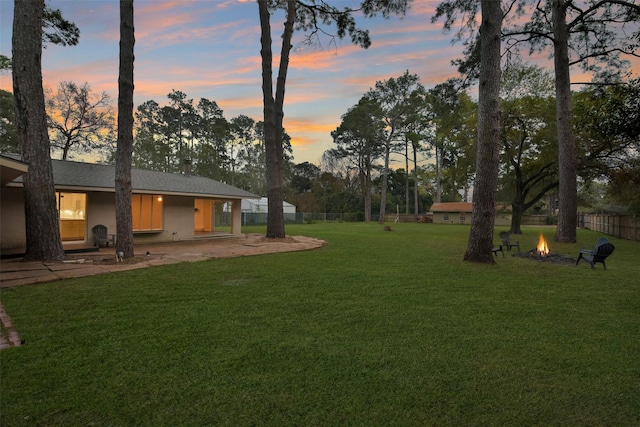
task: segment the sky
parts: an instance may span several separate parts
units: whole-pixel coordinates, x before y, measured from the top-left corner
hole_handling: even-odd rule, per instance
[[[255,0],[136,0],[134,4],[135,21],[134,106],[149,100],[165,105],[172,90],[184,92],[196,105],[200,97],[215,101],[229,120],[242,114],[262,121],[262,100],[259,14]],[[418,75],[427,89],[458,75],[451,61],[462,56],[463,45],[450,43],[454,35],[443,33],[442,22],[430,23],[439,1],[414,0],[405,17],[358,19],[359,26],[370,31],[372,46],[366,50],[351,44],[348,39],[332,44],[325,38],[322,46],[305,47],[301,44],[304,34],[295,32],[287,80],[284,110],[284,128],[292,138],[294,163],[309,162],[319,164],[324,151],[334,147],[330,132],[340,125],[342,115],[379,81],[401,76],[405,71]],[[94,92],[106,92],[111,96],[113,110],[117,110],[117,91],[119,44],[119,0],[48,0],[52,9],[60,9],[65,17],[80,28],[80,41],[76,47],[49,45],[43,50],[43,86],[55,89],[62,80],[89,84]],[[13,10],[13,0],[0,0],[0,54],[10,57]],[[284,17],[280,12],[271,18],[274,59],[274,80],[276,76]],[[0,88],[12,92],[11,75],[0,74]],[[355,6],[356,0],[333,0],[335,5]]]
[[[183,92],[196,103],[201,97],[216,101],[228,120],[242,114],[262,121],[262,100],[259,14],[255,0],[136,0],[134,4],[135,22],[134,102],[136,106],[152,99],[162,105],[168,102],[167,95],[174,89]],[[301,47],[302,33],[295,33],[286,88],[284,128],[292,138],[294,161],[298,163],[306,161],[318,164],[324,151],[333,146],[330,132],[340,125],[342,115],[351,107],[378,81],[400,76],[407,70],[420,76],[420,82],[429,88],[456,74],[449,62],[460,55],[462,47],[450,45],[451,36],[443,33],[441,23],[430,24],[436,2],[417,0],[404,18],[394,17],[357,20],[360,26],[370,31],[373,44],[369,49],[362,49],[345,40],[333,45],[325,38],[321,47]],[[80,28],[80,42],[76,47],[48,45],[43,54],[43,79],[45,87],[55,88],[60,81],[88,82],[94,92],[106,91],[111,97],[114,111],[117,105],[117,90],[119,42],[119,2],[115,0],[49,0],[50,6],[61,10],[65,17]],[[0,53],[10,57],[13,0],[0,0]],[[274,57],[278,61],[284,14],[276,14],[271,20]],[[0,75],[0,88],[12,92],[10,74]],[[336,0],[336,4],[355,5],[355,0]]]

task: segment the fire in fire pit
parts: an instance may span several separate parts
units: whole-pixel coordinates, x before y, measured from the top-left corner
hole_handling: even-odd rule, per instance
[[[553,252],[551,252],[548,243],[541,232],[537,246],[529,252],[523,252],[519,254],[520,257],[538,261],[571,265],[575,264],[576,260],[572,257]]]
[[[539,241],[536,249],[538,254],[541,256],[546,256],[550,253],[549,247],[542,233],[541,233],[539,237]]]

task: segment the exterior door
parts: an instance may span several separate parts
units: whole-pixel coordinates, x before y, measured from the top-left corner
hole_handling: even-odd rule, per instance
[[[213,232],[213,219],[214,217],[213,200],[199,199],[195,199],[194,204],[194,232]]]

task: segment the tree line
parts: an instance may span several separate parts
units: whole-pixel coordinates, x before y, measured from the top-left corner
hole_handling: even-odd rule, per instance
[[[334,147],[326,150],[319,165],[307,162],[295,164],[288,136],[285,141],[287,155],[284,172],[284,197],[301,211],[358,214],[367,222],[377,212],[382,219],[388,211],[417,215],[427,212],[433,202],[469,200],[474,177],[477,133],[477,104],[455,78],[426,90],[419,77],[406,71],[403,75],[379,82],[342,116],[342,122],[332,133]],[[229,183],[262,196],[266,195],[265,174],[266,166],[263,123],[243,115],[227,120],[215,101],[202,98],[196,103],[183,92],[174,90],[166,96],[169,101],[164,107],[150,99],[136,108],[132,158],[132,166],[167,172],[184,172],[185,162],[190,165],[192,173]],[[525,211],[553,215],[557,205],[558,171],[553,74],[541,67],[514,62],[503,72],[500,94],[502,113],[498,199],[501,205],[510,208],[512,215],[511,233],[520,233],[521,219]],[[603,199],[588,201],[592,208],[621,211],[633,188],[624,189],[631,181],[619,179],[632,171],[632,151],[637,149],[638,120],[629,120],[629,108],[636,105],[640,89],[637,79],[619,85],[586,87],[572,96],[576,113],[575,130],[578,139],[580,192],[586,200],[599,179],[615,180]],[[115,124],[107,93],[93,93],[88,83],[60,82],[57,91],[45,90],[52,156],[66,159],[89,154],[115,164]],[[8,118],[5,142],[15,144],[15,128]],[[6,92],[7,103],[12,104],[11,94]],[[625,199],[616,199],[618,193],[625,194]]]

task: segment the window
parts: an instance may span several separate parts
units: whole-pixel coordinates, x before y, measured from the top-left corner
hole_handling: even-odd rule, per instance
[[[60,230],[60,237],[63,242],[72,242],[85,240],[86,234],[86,224],[85,220],[86,208],[86,194],[80,193],[56,192],[56,200],[57,204]]]
[[[163,197],[159,195],[132,195],[132,225],[133,231],[163,230]]]
[[[460,222],[461,224],[465,224],[466,218],[466,214],[463,212],[464,213],[460,213]]]
[[[56,201],[60,220],[69,220],[84,219],[86,210],[86,194],[80,193],[68,193],[56,192]]]
[[[443,214],[444,218],[442,218],[446,221],[450,220],[449,219],[449,213],[445,213]]]

